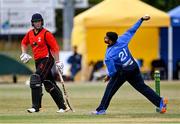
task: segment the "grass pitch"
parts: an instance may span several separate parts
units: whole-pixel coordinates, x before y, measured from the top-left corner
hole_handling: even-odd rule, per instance
[[[68,93],[70,97],[70,101],[74,108],[76,112],[74,113],[70,112],[62,114],[56,112],[57,108],[55,104],[52,100],[49,94],[44,91],[43,100],[43,108],[41,112],[28,114],[25,110],[31,106],[31,102],[30,89],[28,85],[22,84],[0,84],[0,123],[54,123],[82,124],[86,123],[102,124],[110,123],[108,124],[117,123],[128,123],[136,124],[142,123],[149,124],[166,123],[170,124],[175,123],[180,123],[180,81],[171,82],[163,81],[161,83],[161,95],[167,97],[169,101],[168,104],[168,110],[166,114],[160,114],[155,112],[155,108],[145,97],[140,94],[135,90],[126,82],[118,91],[113,98],[109,107],[107,111],[107,115],[102,115],[98,116],[94,115],[90,115],[90,112],[95,109],[98,105],[103,95],[106,84],[100,82],[86,83],[76,83],[78,84],[71,83],[67,83],[66,86]],[[155,82],[151,81],[146,84],[154,89],[154,83]]]

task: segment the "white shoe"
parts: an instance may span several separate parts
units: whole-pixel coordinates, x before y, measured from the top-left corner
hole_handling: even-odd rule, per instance
[[[28,112],[31,113],[37,112],[35,108],[31,108],[27,109]]]
[[[56,112],[59,113],[64,113],[69,111],[71,109],[68,107],[64,110],[65,109],[60,109]]]
[[[92,111],[91,114],[94,115],[105,115],[106,114],[106,110],[101,110],[99,111]]]

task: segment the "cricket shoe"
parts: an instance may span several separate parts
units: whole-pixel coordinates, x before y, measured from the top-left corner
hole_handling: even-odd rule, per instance
[[[65,108],[67,109],[60,109],[56,112],[59,113],[64,113],[69,111],[71,109],[68,107]]]
[[[106,114],[106,110],[101,110],[99,111],[92,111],[91,114],[94,115],[105,115]]]
[[[166,98],[162,98],[160,102],[160,108],[159,106],[160,112],[161,113],[166,113],[167,109],[167,107],[168,99]]]
[[[31,113],[38,112],[40,111],[38,110],[37,110],[34,108],[30,108],[26,110],[28,111],[27,112]]]

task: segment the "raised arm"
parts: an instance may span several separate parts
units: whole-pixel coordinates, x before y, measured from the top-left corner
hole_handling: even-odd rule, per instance
[[[141,26],[142,22],[150,19],[150,16],[148,15],[146,15],[141,18],[129,29],[121,36],[117,39],[128,43],[129,43],[129,42],[134,35],[138,28]]]

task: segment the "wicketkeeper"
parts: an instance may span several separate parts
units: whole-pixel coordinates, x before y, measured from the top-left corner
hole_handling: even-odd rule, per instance
[[[29,31],[27,33],[24,37],[21,43],[21,47],[22,53],[20,57],[20,58],[23,63],[27,63],[32,57],[27,53],[28,44],[29,45],[31,46],[34,57],[36,69],[35,73],[31,75],[30,80],[30,84],[32,100],[32,107],[26,110],[30,113],[37,112],[39,111],[41,107],[42,91],[42,84],[44,85],[46,90],[51,96],[58,107],[60,109],[56,112],[66,112],[70,109],[65,104],[65,102],[61,91],[59,87],[57,86],[55,81],[52,75],[51,69],[55,62],[57,68],[61,70],[61,73],[63,73],[63,64],[59,59],[59,47],[56,40],[52,34],[52,33],[47,30],[43,27],[43,20],[42,16],[38,13],[36,13],[32,15],[31,23],[33,28]]]
[[[136,62],[132,56],[129,50],[128,45],[131,39],[134,35],[138,28],[139,28],[143,21],[146,21],[150,19],[150,16],[146,15],[140,19],[128,30],[122,35],[118,37],[117,33],[113,32],[107,32],[104,41],[108,46],[107,47],[105,58],[105,63],[107,67],[108,71],[107,75],[104,79],[104,81],[109,81],[106,88],[105,92],[100,104],[96,110],[92,112],[92,114],[99,115],[106,114],[106,111],[110,103],[111,99],[118,89],[122,86],[125,81],[127,81],[138,91],[157,107],[159,107],[160,111],[160,113],[165,113],[166,109],[167,99],[161,97],[156,94],[150,87],[145,84],[140,72],[139,68]]]

